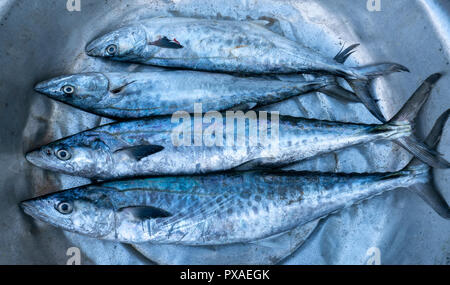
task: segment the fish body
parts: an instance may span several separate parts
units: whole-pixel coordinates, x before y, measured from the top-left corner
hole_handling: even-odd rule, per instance
[[[429,167],[423,165],[415,168],[392,173],[355,175],[297,172],[253,172],[214,174],[198,176],[161,177],[105,183],[77,188],[26,201],[22,205],[26,212],[36,218],[65,229],[97,238],[130,243],[148,242],[166,244],[197,245],[218,245],[254,241],[293,229],[297,226],[323,217],[359,202],[390,190],[428,183]]]
[[[326,92],[331,89],[341,93],[345,92],[351,98],[358,99],[350,92],[346,92],[337,85],[335,78],[331,76],[324,76],[300,75],[291,80],[280,80],[276,78],[243,77],[224,74],[206,72],[166,70],[161,71],[134,73],[85,73],[59,77],[37,84],[35,88],[37,91],[45,94],[52,98],[93,113],[103,116],[122,119],[129,119],[172,114],[178,111],[194,112],[194,103],[201,103],[204,112],[237,109],[248,109],[281,101],[293,96],[322,89]]]
[[[241,123],[237,123],[242,129],[240,137],[238,125],[228,136],[226,127],[234,124],[221,117],[217,124],[217,133],[206,135],[207,130],[216,123],[199,123],[203,138],[200,145],[195,145],[195,117],[187,116],[183,122],[166,117],[115,123],[95,128],[51,143],[27,154],[27,159],[37,166],[74,175],[99,179],[110,179],[148,175],[163,175],[194,174],[228,170],[240,167],[251,169],[257,167],[270,167],[284,165],[358,144],[362,144],[381,139],[394,139],[411,135],[410,125],[394,125],[382,126],[331,122],[280,116],[277,130],[272,118],[267,118],[261,117],[252,117]],[[267,138],[262,137],[263,132],[256,126],[267,126],[268,132]],[[218,137],[219,141],[211,140],[208,147],[205,139]],[[189,135],[186,145],[183,139]]]
[[[86,48],[88,54],[94,56],[100,56],[122,61],[130,61],[145,64],[161,66],[214,71],[256,73],[287,73],[318,70],[324,70],[332,72],[336,70],[345,70],[353,75],[353,72],[331,59],[324,58],[314,50],[292,41],[269,30],[258,24],[247,21],[216,20],[175,17],[169,18],[159,17],[142,21],[137,24],[119,29],[97,39],[90,43]],[[183,46],[177,49],[172,46],[155,44],[163,38],[170,39],[175,39]]]
[[[316,51],[300,43],[295,42],[269,30],[260,24],[250,21],[217,20],[176,17],[159,17],[141,21],[136,24],[124,27],[97,38],[85,47],[87,54],[92,56],[105,57],[121,61],[128,61],[152,65],[211,71],[234,72],[265,74],[269,73],[324,72],[340,76],[347,76],[353,79],[367,79],[367,75],[360,72],[355,68],[347,67],[331,58],[324,57]],[[172,44],[157,44],[158,41],[167,43],[167,39],[176,39],[177,47]]]

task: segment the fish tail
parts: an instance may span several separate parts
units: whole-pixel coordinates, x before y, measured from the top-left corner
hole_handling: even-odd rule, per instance
[[[356,74],[356,79],[360,79],[362,80],[366,79],[368,80],[398,72],[410,72],[409,69],[402,65],[395,63],[382,63],[378,64],[373,64],[360,67],[355,67],[350,69]]]
[[[343,100],[351,102],[361,102],[361,100],[357,97],[355,93],[346,89],[339,85],[335,76],[327,76],[326,84],[317,90],[329,96],[337,98]],[[353,54],[356,50],[356,48],[361,44],[357,43],[350,46],[344,49],[344,45],[338,53],[334,58],[335,61],[343,65],[352,53]]]
[[[405,168],[404,170],[421,175],[421,174],[426,175],[425,179],[418,179],[416,184],[412,185],[409,189],[417,194],[441,216],[446,219],[450,219],[450,208],[448,204],[432,179],[433,171],[430,166],[419,158],[415,157]],[[449,117],[450,113],[450,108],[439,117],[430,133],[424,143],[427,148],[437,153],[437,147],[442,136],[442,132]],[[450,168],[450,163],[442,159],[442,163],[446,163],[446,168]]]
[[[392,140],[407,150],[420,160],[425,163],[434,168],[449,168],[450,164],[437,152],[432,148],[429,147],[414,135],[414,122],[420,111],[430,95],[433,88],[437,81],[441,78],[442,74],[436,73],[427,78],[424,82],[415,92],[401,109],[391,120],[387,125],[392,126],[405,125],[409,126],[410,131],[408,136],[403,136]],[[449,116],[446,111],[438,121],[443,120],[446,115]]]
[[[350,68],[349,71],[342,71],[346,80],[355,92],[359,99],[374,116],[379,120],[384,123],[387,121],[380,109],[375,98],[374,98],[369,89],[369,84],[372,79],[382,76],[397,72],[403,72],[401,71],[410,72],[407,68],[399,64],[393,63],[382,63],[380,64],[376,64],[359,67]]]

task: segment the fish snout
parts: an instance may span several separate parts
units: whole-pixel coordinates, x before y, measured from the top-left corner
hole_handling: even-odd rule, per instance
[[[48,81],[44,81],[39,83],[34,86],[34,90],[40,93],[44,93],[44,94],[48,91],[49,87],[49,85]]]
[[[39,93],[52,97],[56,98],[64,94],[60,87],[59,87],[61,84],[60,80],[48,80],[46,81],[41,82],[37,83],[34,87],[34,90]]]
[[[105,47],[104,48],[103,40],[99,39],[95,39],[86,46],[85,51],[87,55],[95,57],[102,57],[107,55],[103,52]]]
[[[47,210],[48,205],[43,201],[39,198],[33,198],[31,199],[25,200],[19,203],[19,207],[21,208],[24,213],[30,216],[35,219],[48,222],[48,216],[46,212]]]
[[[36,199],[30,199],[20,202],[19,206],[25,214],[26,214],[34,218],[38,218],[40,217],[39,212],[40,212],[37,204]]]
[[[21,202],[20,202],[19,206],[25,213],[31,216],[34,211],[34,207],[32,201],[30,200],[25,200]]]

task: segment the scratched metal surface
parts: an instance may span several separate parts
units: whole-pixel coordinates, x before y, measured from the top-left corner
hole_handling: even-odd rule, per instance
[[[278,258],[270,260],[286,264],[361,264],[375,260],[373,248],[379,248],[381,264],[450,264],[450,223],[440,218],[417,197],[407,191],[402,190],[387,194],[352,207],[321,221],[315,230],[307,229],[302,233],[313,234],[302,244],[307,234],[270,243],[270,250],[255,250],[244,260],[239,260],[238,247],[229,247],[213,258],[210,249],[189,249],[140,247],[141,253],[133,246],[96,240],[56,229],[25,216],[18,207],[18,202],[31,197],[87,183],[89,180],[56,174],[36,168],[27,163],[23,155],[29,149],[108,121],[51,100],[34,92],[32,88],[36,82],[62,74],[87,71],[142,70],[150,68],[90,58],[83,53],[85,44],[99,34],[131,21],[152,16],[192,16],[212,18],[253,19],[268,17],[278,20],[270,28],[296,41],[302,41],[332,58],[343,43],[362,43],[358,51],[347,64],[362,64],[391,60],[405,65],[411,69],[411,74],[397,74],[374,82],[374,87],[386,116],[392,116],[422,81],[433,72],[449,71],[450,49],[450,2],[443,0],[381,0],[381,12],[369,12],[366,8],[366,0],[307,0],[299,1],[264,0],[252,1],[242,0],[212,1],[190,0],[145,0],[132,1],[110,0],[103,1],[81,0],[81,12],[67,12],[65,0],[28,1],[24,0],[0,0],[0,65],[0,163],[3,171],[0,177],[0,264],[66,264],[66,250],[72,246],[80,247],[82,264],[117,264],[194,263],[206,256],[209,263],[219,263],[222,255],[237,263],[264,260],[275,252]],[[389,143],[377,143],[343,151],[293,166],[298,169],[353,172],[397,170],[409,160],[409,154]],[[269,107],[282,113],[316,118],[366,122],[375,122],[360,104],[346,105],[319,94],[310,94]],[[425,107],[417,126],[420,134],[426,134],[439,114],[450,107],[450,80],[447,74],[439,83]],[[436,171],[436,180],[445,197],[450,201],[449,171]],[[446,129],[440,151],[450,158],[450,131]],[[286,251],[286,242],[298,243]]]

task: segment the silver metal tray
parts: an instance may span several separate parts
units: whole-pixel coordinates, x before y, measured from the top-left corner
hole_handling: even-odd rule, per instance
[[[237,254],[237,247],[229,247],[223,254],[214,256],[209,249],[137,246],[101,241],[62,231],[34,220],[23,214],[17,205],[21,200],[87,183],[85,179],[56,174],[33,167],[24,158],[24,153],[32,148],[109,121],[56,102],[34,92],[32,88],[36,82],[62,74],[87,71],[142,70],[153,68],[89,58],[83,52],[87,42],[104,32],[133,21],[154,16],[190,16],[208,18],[229,18],[239,20],[269,18],[276,20],[270,28],[296,41],[301,41],[331,57],[335,55],[343,44],[361,43],[361,46],[348,62],[349,66],[384,61],[394,61],[410,67],[411,74],[395,74],[374,82],[373,89],[379,97],[382,109],[388,117],[393,115],[426,77],[435,72],[450,71],[450,2],[445,0],[380,0],[382,11],[376,11],[364,0],[304,0],[300,1],[264,0],[253,1],[243,0],[210,1],[202,0],[140,0],[132,1],[110,0],[106,1],[80,0],[81,11],[68,11],[66,0],[29,1],[25,0],[0,0],[0,93],[0,160],[2,171],[0,178],[0,264],[65,264],[69,258],[66,251],[72,247],[80,248],[82,264],[152,264],[156,262],[167,264],[197,263],[205,256],[208,263],[221,263],[221,256],[227,255],[227,262],[243,263],[322,264],[363,264],[367,263],[398,264],[450,264],[450,223],[437,215],[414,194],[403,190],[393,192],[349,208],[320,222],[317,227],[304,230],[297,236],[265,244],[270,250],[249,251],[245,259]],[[380,142],[346,150],[296,165],[296,169],[354,172],[398,170],[411,158],[406,152],[390,143]],[[286,114],[316,118],[360,122],[376,122],[360,104],[345,104],[320,94],[308,94],[267,108]],[[429,131],[436,118],[450,106],[450,80],[447,74],[439,83],[422,113],[417,127],[421,136]],[[447,200],[450,202],[449,171],[436,171],[436,181]],[[447,129],[442,140],[440,151],[450,158],[450,133]],[[276,258],[266,258],[275,252]],[[287,241],[295,246],[286,246]]]

